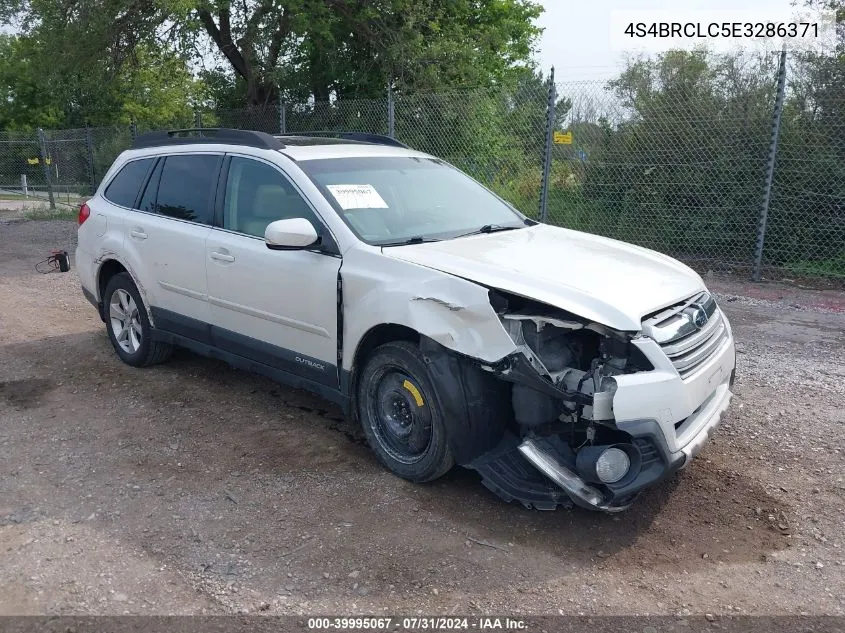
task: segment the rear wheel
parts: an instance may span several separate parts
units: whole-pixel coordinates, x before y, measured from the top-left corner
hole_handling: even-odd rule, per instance
[[[414,482],[432,481],[444,474],[455,464],[448,446],[441,408],[420,352],[416,346],[403,340],[385,344],[377,348],[367,360],[358,382],[357,397],[358,414],[368,441],[381,462],[396,475]]]
[[[172,345],[152,340],[152,329],[138,290],[129,274],[124,272],[114,275],[108,282],[103,298],[103,309],[108,335],[117,354],[125,363],[137,367],[146,366],[165,361],[172,354]]]

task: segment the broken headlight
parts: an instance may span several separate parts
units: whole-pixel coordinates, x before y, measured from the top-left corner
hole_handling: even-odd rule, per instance
[[[589,420],[613,420],[612,401],[616,388],[615,375],[653,369],[637,347],[631,344],[629,334],[612,330],[602,325],[583,321],[550,308],[534,305],[529,309],[510,312],[505,309],[499,315],[504,327],[517,347],[517,353],[523,356],[537,374],[549,382],[558,390],[559,397],[538,391],[535,385],[515,384],[513,390],[513,403],[517,420],[523,425],[534,426],[572,413]]]

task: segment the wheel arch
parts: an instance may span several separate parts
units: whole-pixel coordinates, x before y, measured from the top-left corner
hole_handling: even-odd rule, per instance
[[[360,363],[364,362],[371,352],[377,347],[388,342],[402,340],[417,343],[420,341],[420,333],[413,329],[407,326],[395,323],[382,323],[374,326],[367,331],[357,344],[353,359],[352,365],[353,369],[359,366]]]
[[[112,253],[102,258],[97,262],[98,266],[96,275],[99,305],[101,318],[105,321],[104,311],[105,299],[104,294],[109,281],[116,275],[125,272],[130,276],[137,289],[143,303],[143,307],[152,326],[154,327],[153,317],[148,298],[143,287],[139,282],[137,277],[126,263]]]
[[[372,327],[361,337],[356,346],[352,361],[350,370],[343,373],[341,387],[349,396],[349,415],[357,421],[357,378],[363,365],[374,350],[385,343],[401,340],[419,344],[421,335],[415,330],[407,326],[395,323],[382,323]]]
[[[116,259],[109,259],[102,262],[97,274],[98,297],[101,304],[104,300],[104,293],[110,279],[121,272],[128,272],[127,268],[120,262]]]
[[[496,446],[513,418],[510,389],[491,373],[483,371],[477,361],[447,348],[425,335],[407,326],[393,323],[375,325],[367,331],[357,346],[351,370],[348,375],[349,414],[355,423],[360,423],[358,412],[358,378],[370,354],[382,344],[402,340],[418,345],[443,412],[451,452],[457,463],[464,465]]]

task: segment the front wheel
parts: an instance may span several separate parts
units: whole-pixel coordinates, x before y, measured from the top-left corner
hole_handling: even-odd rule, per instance
[[[357,390],[357,408],[364,432],[370,445],[381,462],[396,475],[413,482],[423,482],[437,479],[451,469],[454,463],[447,441],[445,425],[438,399],[419,350],[415,345],[404,341],[383,344],[372,353],[361,372]]]

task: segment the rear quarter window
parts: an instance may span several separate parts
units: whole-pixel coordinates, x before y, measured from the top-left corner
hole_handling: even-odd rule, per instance
[[[111,181],[105,190],[104,197],[115,204],[129,208],[133,207],[141,187],[154,161],[153,157],[131,161],[124,165]]]

